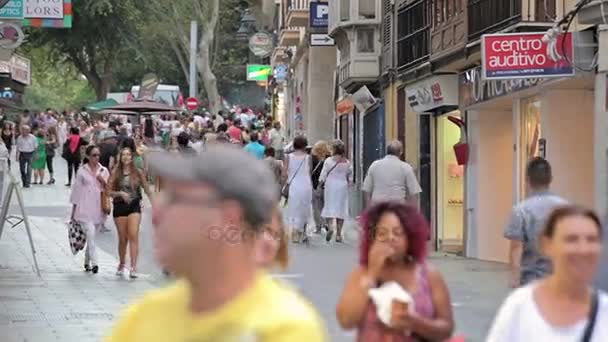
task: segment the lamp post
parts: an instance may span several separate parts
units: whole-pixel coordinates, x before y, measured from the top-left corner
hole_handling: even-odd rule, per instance
[[[249,8],[243,10],[240,22],[240,26],[236,34],[236,38],[243,41],[248,39],[251,34],[256,30],[255,27],[256,19]]]

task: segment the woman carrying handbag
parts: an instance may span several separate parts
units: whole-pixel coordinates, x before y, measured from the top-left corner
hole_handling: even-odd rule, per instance
[[[306,151],[307,144],[307,140],[304,136],[299,136],[294,139],[293,146],[295,151],[287,156],[285,161],[283,173],[287,181],[283,188],[282,194],[286,197],[287,204],[286,217],[289,227],[292,231],[292,242],[297,243],[301,242],[306,244],[310,241],[306,235],[306,226],[310,218],[312,198],[312,184],[310,174],[310,158]]]

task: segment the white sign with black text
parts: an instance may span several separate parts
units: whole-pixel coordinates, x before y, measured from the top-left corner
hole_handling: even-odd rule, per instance
[[[64,0],[25,0],[24,13],[24,18],[32,18],[55,19],[62,19],[64,16],[63,5],[64,7]]]
[[[313,33],[311,34],[310,35],[310,45],[313,46],[334,46],[336,41],[327,34],[321,34]]]

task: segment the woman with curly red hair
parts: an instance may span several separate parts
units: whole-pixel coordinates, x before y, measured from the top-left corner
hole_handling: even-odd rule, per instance
[[[337,317],[340,324],[344,329],[358,329],[358,341],[383,341],[387,339],[394,341],[444,340],[450,337],[454,328],[449,291],[440,273],[426,262],[426,245],[429,234],[429,227],[427,221],[417,209],[400,202],[381,202],[372,206],[364,213],[361,224],[363,229],[361,238],[360,263],[350,274],[337,307]],[[389,282],[396,282],[412,296],[413,302],[408,309],[396,310],[394,304],[391,311],[390,326],[382,323],[378,316],[376,307],[368,295],[369,290]]]

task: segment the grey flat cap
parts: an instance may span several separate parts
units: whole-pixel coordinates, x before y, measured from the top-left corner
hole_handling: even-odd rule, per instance
[[[172,154],[167,152],[152,152],[149,156],[149,164],[152,171],[157,175],[169,179],[204,183],[214,188],[223,198],[235,200],[240,203],[245,213],[245,218],[247,222],[257,229],[261,229],[262,224],[269,222],[278,197],[278,190],[273,173],[267,163],[257,159],[240,148],[227,144],[210,145],[206,150],[193,157]]]

